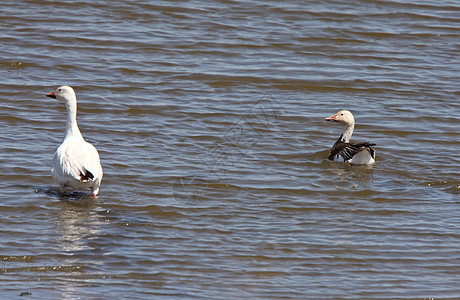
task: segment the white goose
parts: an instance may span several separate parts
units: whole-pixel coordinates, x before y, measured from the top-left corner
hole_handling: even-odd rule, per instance
[[[95,196],[99,193],[99,187],[102,179],[103,173],[98,152],[93,145],[85,141],[78,127],[76,119],[77,109],[77,104],[75,92],[70,86],[61,86],[54,91],[46,95],[47,96],[64,102],[67,110],[66,133],[64,140],[55,152],[51,173],[54,180],[60,187],[61,194],[69,187],[76,190],[91,189],[92,195]]]
[[[348,162],[352,164],[365,165],[373,164],[375,161],[375,152],[372,146],[376,145],[368,142],[354,143],[350,143],[350,139],[354,130],[355,121],[351,112],[347,110],[341,110],[334,115],[325,119],[328,121],[333,121],[345,125],[345,130],[333,146],[329,156],[329,160],[344,162]]]

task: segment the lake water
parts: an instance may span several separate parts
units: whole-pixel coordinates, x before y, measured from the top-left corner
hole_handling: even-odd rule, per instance
[[[460,73],[460,5],[458,1],[415,0],[411,1],[206,1],[14,1],[3,2],[0,12],[0,100],[0,298],[53,299],[190,299],[404,298],[460,298],[460,173]],[[51,159],[64,136],[65,110],[62,104],[44,95],[65,84],[75,87],[79,106],[78,121],[84,137],[99,149],[104,175],[99,196],[93,199],[80,193],[60,196],[50,176]],[[340,125],[323,121],[342,108],[353,112],[357,123],[352,140],[376,142],[377,161],[373,167],[353,166],[327,161],[329,150],[342,131]]]

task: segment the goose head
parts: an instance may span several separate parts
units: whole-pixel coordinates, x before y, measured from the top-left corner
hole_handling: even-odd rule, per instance
[[[348,127],[354,126],[355,122],[354,118],[351,112],[347,110],[342,110],[338,112],[330,117],[324,119],[327,121],[330,121],[337,122],[344,125]]]
[[[46,95],[47,96],[56,99],[60,101],[64,101],[65,103],[69,103],[70,101],[75,102],[76,100],[76,96],[74,91],[72,87],[68,86],[61,86],[54,91]]]

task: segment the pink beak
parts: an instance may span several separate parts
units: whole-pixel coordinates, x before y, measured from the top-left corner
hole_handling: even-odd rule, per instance
[[[55,92],[55,91],[52,92],[45,95],[48,96],[48,97],[56,99]]]
[[[330,117],[324,119],[327,121],[336,121],[337,114],[335,114]]]

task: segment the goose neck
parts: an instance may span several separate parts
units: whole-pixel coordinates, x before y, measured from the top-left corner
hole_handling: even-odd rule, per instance
[[[350,140],[354,130],[354,124],[349,124],[345,129],[342,135],[342,142],[348,143]]]
[[[76,118],[77,110],[76,103],[66,103],[67,114],[66,127],[66,135],[65,139],[77,138],[78,139],[83,139],[83,138],[79,129],[78,126]]]

